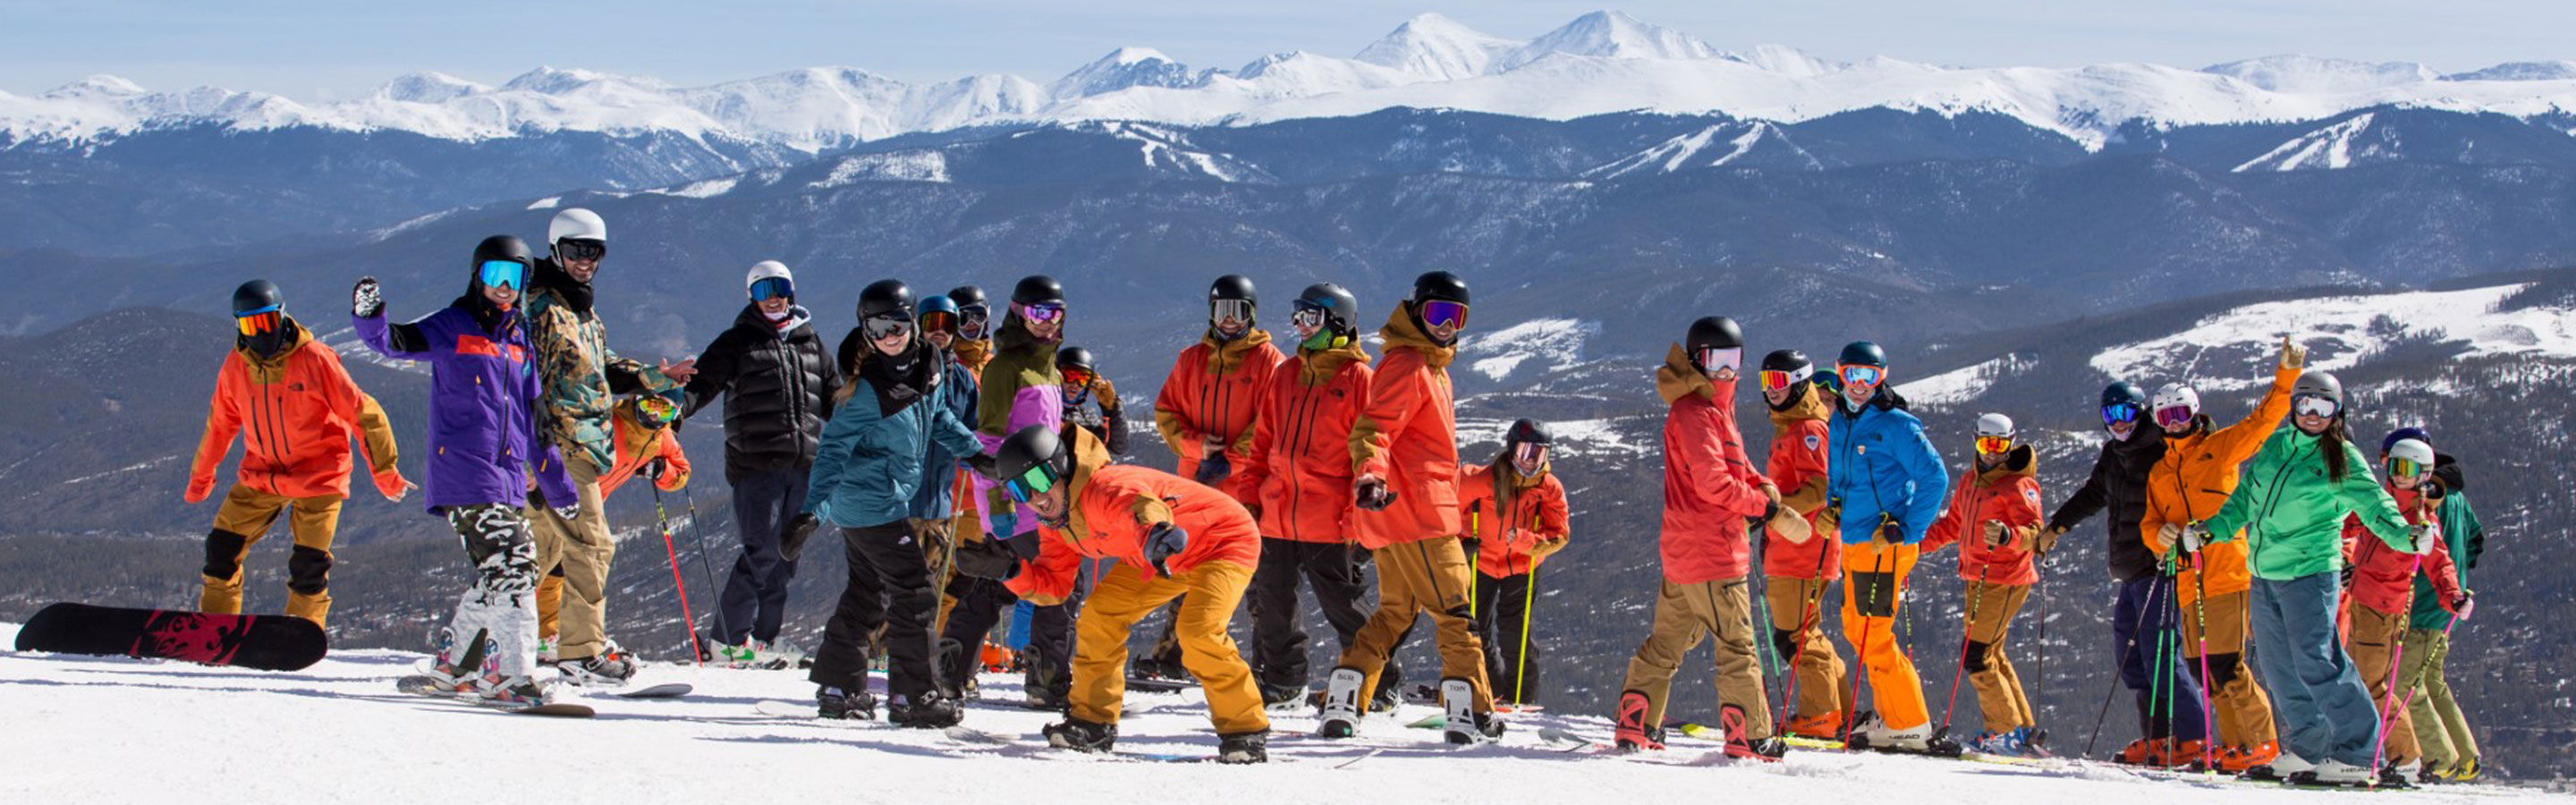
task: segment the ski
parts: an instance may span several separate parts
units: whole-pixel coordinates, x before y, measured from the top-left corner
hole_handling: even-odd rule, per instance
[[[685,696],[693,691],[693,686],[685,683],[666,683],[651,686],[636,690],[619,692],[612,695],[619,698],[641,700],[673,699]]]

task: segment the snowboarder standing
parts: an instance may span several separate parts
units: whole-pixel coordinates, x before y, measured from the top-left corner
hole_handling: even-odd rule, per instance
[[[1461,501],[1476,548],[1478,572],[1474,606],[1481,640],[1485,642],[1487,670],[1496,699],[1517,705],[1530,702],[1540,691],[1542,643],[1534,633],[1532,621],[1536,572],[1540,564],[1567,545],[1570,534],[1566,494],[1562,483],[1551,470],[1552,435],[1541,422],[1520,418],[1507,429],[1502,450],[1488,463],[1466,467],[1460,477]]]
[[[1888,381],[1887,359],[1877,344],[1859,340],[1842,349],[1837,366],[1844,398],[1830,424],[1831,461],[1826,515],[1819,519],[1819,532],[1839,535],[1843,543],[1847,598],[1841,615],[1844,632],[1867,674],[1876,705],[1875,717],[1867,725],[1853,724],[1851,740],[1879,748],[1921,752],[1935,749],[1919,675],[1902,647],[1896,644],[1895,626],[1907,580],[1919,556],[1919,545],[1942,508],[1949,482],[1938,455],[1924,435],[1920,423]]]
[[[948,366],[942,356],[918,337],[912,292],[900,281],[882,280],[863,289],[857,308],[860,325],[850,339],[863,346],[852,362],[841,367],[849,382],[842,386],[811,472],[805,514],[814,514],[840,530],[846,549],[848,577],[808,678],[817,684],[819,712],[826,718],[873,718],[875,701],[866,689],[870,634],[882,623],[889,658],[887,720],[906,727],[947,727],[960,721],[960,704],[941,695],[934,683],[934,640],[928,629],[937,607],[923,550],[914,543],[908,517],[915,492],[926,483],[947,483],[948,468],[929,468],[924,459],[934,442],[968,464],[989,463],[972,431],[938,400]]]
[[[1829,583],[1841,574],[1841,543],[1837,534],[1816,538],[1812,527],[1827,507],[1829,417],[1837,394],[1822,383],[1833,375],[1815,375],[1811,361],[1796,349],[1782,349],[1765,356],[1759,378],[1773,428],[1765,474],[1782,492],[1781,506],[1809,522],[1810,536],[1803,544],[1790,539],[1777,528],[1766,527],[1762,554],[1766,601],[1771,619],[1771,635],[1780,656],[1789,658],[1793,702],[1789,704],[1785,731],[1806,738],[1832,739],[1841,733],[1845,666],[1823,627],[1823,611],[1839,605],[1827,600]]]
[[[617,463],[610,414],[618,391],[668,392],[681,388],[694,374],[694,359],[655,368],[617,355],[606,344],[605,325],[594,310],[593,283],[607,249],[605,221],[589,210],[572,207],[557,214],[549,225],[550,258],[535,261],[523,314],[544,391],[544,433],[560,454],[579,494],[579,519],[555,517],[549,507],[532,505],[528,513],[536,532],[540,568],[563,564],[569,597],[565,600],[559,668],[574,682],[619,686],[632,676],[635,663],[614,650],[606,634],[605,601],[607,576],[615,545],[608,529],[598,479]]]
[[[245,556],[282,513],[295,545],[289,560],[287,613],[324,626],[331,604],[328,579],[339,512],[348,495],[352,437],[361,441],[376,489],[389,500],[401,501],[412,487],[398,472],[396,442],[382,407],[352,381],[336,354],[285,312],[281,290],[264,279],[241,284],[231,298],[237,339],[220,366],[204,429],[182,498],[193,505],[211,495],[217,470],[236,435],[247,432],[237,478],[218,509],[205,546],[200,612],[238,614],[242,607]]]
[[[2010,417],[1990,412],[1977,419],[1973,465],[1952,485],[1952,499],[1921,545],[1927,553],[1953,543],[1959,544],[1960,577],[1965,581],[1964,639],[1959,668],[1973,682],[1983,718],[1983,731],[1969,748],[1982,753],[2009,756],[2033,754],[2036,749],[2036,717],[2014,667],[2003,651],[2006,633],[2037,581],[2031,548],[2042,524],[2041,492],[2036,475],[2036,451],[2029,445],[2017,443],[2017,431]]]
[[[473,252],[471,280],[465,294],[443,309],[409,324],[388,324],[381,288],[373,277],[362,278],[353,289],[353,326],[371,348],[388,357],[431,363],[426,503],[431,513],[445,516],[477,569],[477,577],[436,642],[435,674],[451,689],[503,704],[541,703],[551,698],[551,688],[534,679],[537,630],[534,595],[539,575],[535,543],[521,509],[533,473],[539,501],[555,516],[575,523],[585,517],[565,465],[538,433],[542,392],[519,315],[520,292],[535,261],[524,241],[500,234],[479,243]]]
[[[2412,784],[2422,771],[2422,755],[2410,710],[2396,701],[2400,641],[2411,617],[2415,580],[2428,579],[2443,610],[2456,618],[2470,609],[2470,593],[2458,585],[2454,559],[2440,533],[2435,500],[2429,495],[2436,456],[2428,442],[2401,437],[2381,453],[2381,467],[2388,471],[2384,487],[2412,527],[2433,529],[2418,554],[2393,550],[2372,537],[2356,516],[2345,518],[2342,532],[2347,562],[2352,565],[2348,615],[2351,626],[2345,646],[2361,679],[2370,690],[2382,719],[2383,745],[2380,786],[2403,787]]]
[[[1214,486],[1242,501],[1252,501],[1259,490],[1243,488],[1234,468],[1251,457],[1256,407],[1270,386],[1270,377],[1285,357],[1271,342],[1271,334],[1256,327],[1257,292],[1250,278],[1228,274],[1214,281],[1208,295],[1208,326],[1200,341],[1180,353],[1160,390],[1154,408],[1156,427],[1180,461],[1178,473],[1202,483]]]
[[[1750,593],[1751,540],[1746,521],[1765,523],[1781,512],[1779,489],[1753,469],[1734,421],[1734,395],[1744,344],[1739,326],[1726,317],[1706,317],[1691,323],[1684,343],[1674,344],[1655,379],[1659,396],[1670,405],[1664,426],[1663,515],[1659,542],[1663,577],[1650,633],[1629,663],[1615,717],[1617,746],[1625,750],[1658,749],[1671,680],[1685,655],[1705,636],[1714,637],[1721,725],[1726,733],[1725,751],[1732,756],[1778,759],[1786,745],[1772,734],[1772,720],[1757,652]]]
[[[2349,441],[2341,382],[2329,373],[2312,369],[2299,377],[2293,392],[2293,425],[2274,432],[2244,470],[2242,483],[2212,518],[2183,528],[2181,546],[2188,553],[2205,544],[2242,538],[2249,542],[2254,583],[2253,614],[2258,669],[2274,699],[2276,728],[2284,745],[2273,763],[2247,770],[2247,777],[2333,785],[2363,785],[2371,781],[2380,721],[2369,692],[2336,635],[2336,607],[2342,588],[2341,530],[2346,514],[2356,514],[2372,536],[2400,553],[2418,553],[2435,538],[2430,525],[2409,525],[2395,502],[2374,479],[2363,452]]]
[[[1397,306],[1380,332],[1386,353],[1372,374],[1370,389],[1347,440],[1354,474],[1352,527],[1361,546],[1374,552],[1379,579],[1379,608],[1343,653],[1328,682],[1320,732],[1324,737],[1350,737],[1365,709],[1360,697],[1374,687],[1388,656],[1420,613],[1428,611],[1436,624],[1444,674],[1438,690],[1448,715],[1446,738],[1456,744],[1499,738],[1504,724],[1493,716],[1482,645],[1474,630],[1469,594],[1473,570],[1461,544],[1453,397],[1446,367],[1455,356],[1457,338],[1467,323],[1469,293],[1465,282],[1450,272],[1436,271],[1417,276],[1410,296]]]

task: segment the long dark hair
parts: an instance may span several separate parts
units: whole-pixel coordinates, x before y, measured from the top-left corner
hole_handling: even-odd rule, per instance
[[[2344,412],[2339,409],[2319,437],[2319,447],[2326,465],[2329,479],[2338,484],[2342,483],[2349,475],[2348,456],[2345,447],[2352,439]]]

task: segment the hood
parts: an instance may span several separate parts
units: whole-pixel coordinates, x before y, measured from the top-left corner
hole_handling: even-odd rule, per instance
[[[1798,384],[1801,388],[1786,406],[1770,410],[1769,415],[1774,427],[1784,429],[1801,420],[1825,421],[1830,418],[1832,406],[1820,389],[1812,382]]]
[[[1400,303],[1391,313],[1388,322],[1380,331],[1384,349],[1391,351],[1400,348],[1413,350],[1422,356],[1428,366],[1436,370],[1444,370],[1455,357],[1455,346],[1441,346],[1432,341],[1412,319]]]
[[[1219,339],[1211,328],[1203,337],[1202,344],[1210,346],[1209,367],[1212,374],[1229,374],[1242,364],[1244,357],[1261,346],[1270,343],[1272,337],[1267,331],[1256,328],[1250,330],[1243,336],[1230,341]]]
[[[734,322],[734,326],[751,330],[768,332],[782,339],[808,325],[812,319],[810,311],[800,305],[791,305],[788,318],[783,322],[773,322],[760,311],[756,303],[747,303]]]
[[[1656,374],[1656,388],[1664,403],[1671,404],[1687,396],[1696,395],[1714,402],[1718,391],[1714,383],[1706,378],[1689,360],[1682,346],[1676,342],[1669,348],[1667,358]]]
[[[865,351],[859,358],[858,376],[867,381],[877,395],[882,415],[891,416],[923,398],[933,391],[945,372],[937,351],[915,338],[903,356],[891,357],[864,346],[863,336],[855,328],[851,337],[844,340],[844,345],[860,344]],[[840,395],[854,394],[857,383],[843,385]]]
[[[2005,459],[1995,467],[1977,470],[1977,486],[1988,487],[2007,482],[2016,477],[2036,477],[2036,451],[2031,445],[2022,444],[2015,446],[2005,454]]]
[[[585,316],[593,315],[593,292],[591,284],[575,280],[551,258],[539,258],[532,268],[530,281],[531,289],[549,291],[561,297],[578,314]]]
[[[956,361],[961,365],[980,374],[982,369],[991,359],[994,349],[994,344],[990,339],[971,340],[960,337],[952,341],[952,353]]]
[[[1342,367],[1353,361],[1367,362],[1370,357],[1358,340],[1354,339],[1340,347],[1320,350],[1300,348],[1298,353],[1301,360],[1301,382],[1308,387],[1319,385],[1339,372]]]
[[[1073,465],[1066,485],[1067,522],[1063,529],[1068,533],[1086,538],[1091,533],[1083,522],[1080,498],[1096,470],[1112,463],[1113,458],[1100,438],[1084,427],[1069,422],[1059,431],[1071,453]]]
[[[1041,341],[1028,330],[1024,321],[1014,312],[996,334],[993,342],[996,353],[1029,354],[1044,358],[1045,365],[1052,366],[1054,353],[1062,341],[1061,337],[1052,342]]]

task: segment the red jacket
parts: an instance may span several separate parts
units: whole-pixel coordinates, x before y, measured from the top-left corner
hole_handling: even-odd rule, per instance
[[[2424,507],[2416,490],[2387,488],[2409,523],[2432,522],[2436,530],[2430,551],[2419,556],[2391,548],[2362,526],[2357,516],[2347,515],[2342,532],[2345,560],[2354,568],[2350,594],[2353,601],[2381,614],[2404,615],[2411,611],[2414,578],[2427,575],[2438,601],[2447,612],[2460,593],[2458,578],[2447,542],[2438,532],[2438,520],[2424,520]]]
[[[1179,459],[1177,475],[1196,479],[1209,435],[1222,437],[1234,473],[1215,486],[1249,504],[1256,500],[1257,488],[1242,483],[1242,465],[1249,462],[1254,438],[1256,408],[1272,387],[1271,377],[1285,357],[1271,342],[1269,333],[1254,329],[1241,338],[1228,342],[1209,337],[1181,352],[1159,392],[1154,407],[1156,428]]]
[[[1774,429],[1765,474],[1781,491],[1784,506],[1804,517],[1812,527],[1827,503],[1830,403],[1822,390],[1808,383],[1786,409],[1769,412]],[[1799,579],[1833,579],[1841,573],[1841,542],[1837,534],[1817,533],[1802,546],[1767,531],[1762,554],[1765,575]]]
[[[1659,546],[1665,580],[1677,585],[1745,577],[1751,569],[1747,519],[1761,517],[1769,503],[1760,487],[1764,480],[1752,467],[1733,419],[1733,382],[1714,383],[1690,366],[1680,346],[1675,344],[1657,378],[1658,392],[1670,405],[1664,429],[1663,515]]]
[[[1466,468],[1460,476],[1462,510],[1469,525],[1468,535],[1478,540],[1477,569],[1487,577],[1504,578],[1530,573],[1549,555],[1562,548],[1569,533],[1567,504],[1563,484],[1543,466],[1535,477],[1523,476],[1510,467],[1507,456],[1498,465],[1479,465]],[[1497,503],[1498,492],[1509,497],[1508,504]],[[1510,490],[1498,490],[1503,483],[1511,486]]]
[[[1121,566],[1113,572],[1138,573],[1149,578],[1156,573],[1145,552],[1146,537],[1153,525],[1169,521],[1187,533],[1188,546],[1165,564],[1175,577],[1209,562],[1230,562],[1250,569],[1259,563],[1260,536],[1249,513],[1234,499],[1212,488],[1162,471],[1134,465],[1105,465],[1105,451],[1099,463],[1079,462],[1069,488],[1075,508],[1064,528],[1042,528],[1042,555],[1005,585],[1013,592],[1042,604],[1059,602],[1071,594],[1083,559],[1117,559]],[[1078,442],[1093,439],[1087,433],[1077,437]]]
[[[1962,471],[1944,514],[1929,528],[1920,549],[1924,554],[1955,541],[1960,545],[1960,576],[1965,580],[2008,585],[2027,585],[2037,582],[2029,540],[2044,523],[2034,449],[2020,444],[2007,453],[2004,461],[1994,469]],[[1988,522],[2000,522],[2005,528],[2005,541],[2000,545],[1989,544],[1984,531]]]
[[[351,438],[363,441],[374,486],[389,499],[402,495],[406,482],[397,470],[397,444],[381,406],[356,386],[334,351],[298,325],[294,343],[274,357],[260,360],[238,347],[227,354],[219,371],[206,422],[183,495],[187,502],[200,502],[212,493],[216,473],[236,435],[243,435],[244,455],[237,469],[238,482],[264,492],[288,498],[347,497],[353,464]]]
[[[1380,333],[1386,351],[1372,377],[1367,399],[1347,439],[1354,475],[1373,474],[1385,479],[1397,497],[1384,511],[1354,511],[1352,518],[1358,542],[1372,550],[1393,544],[1456,536],[1461,532],[1456,480],[1458,472],[1454,400],[1446,368],[1456,350],[1431,343],[1399,306]]]
[[[1368,395],[1373,375],[1366,352],[1355,342],[1338,349],[1302,352],[1273,371],[1267,391],[1260,395],[1250,457],[1235,467],[1235,480],[1253,493],[1249,503],[1265,536],[1301,542],[1338,543],[1352,540],[1351,518],[1355,508],[1348,436]]]

